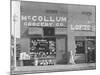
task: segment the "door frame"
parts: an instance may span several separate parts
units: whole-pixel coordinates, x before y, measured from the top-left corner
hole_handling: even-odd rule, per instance
[[[65,40],[65,53],[69,52],[68,51],[68,44],[67,39],[67,35],[56,35],[56,39],[58,39],[62,38],[60,39],[64,38]],[[56,45],[56,52],[57,50],[57,44]],[[55,42],[57,43],[57,41]],[[67,55],[67,54],[66,53],[66,55]],[[57,65],[57,62],[56,63]]]

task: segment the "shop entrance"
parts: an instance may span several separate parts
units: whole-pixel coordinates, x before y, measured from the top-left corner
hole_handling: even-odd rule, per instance
[[[95,37],[87,37],[87,62],[90,63],[95,63],[96,61],[96,42]]]
[[[96,54],[96,42],[95,37],[90,37],[84,36],[86,37],[81,36],[74,38],[76,39],[75,44],[76,42],[76,50],[75,59],[75,63],[78,63],[76,64],[81,63],[95,63],[96,57],[95,58]]]
[[[56,37],[56,64],[67,64],[68,60],[67,62],[67,40],[66,36],[61,37],[57,36],[59,37]]]

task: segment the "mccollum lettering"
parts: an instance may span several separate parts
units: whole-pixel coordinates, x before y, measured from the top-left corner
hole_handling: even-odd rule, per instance
[[[44,16],[21,16],[21,20],[24,21],[32,21],[45,22],[66,22],[67,20],[67,18],[66,17],[58,16],[60,17],[56,16],[48,16],[50,17]]]

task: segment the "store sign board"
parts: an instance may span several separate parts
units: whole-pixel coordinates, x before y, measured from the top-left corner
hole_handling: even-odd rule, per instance
[[[67,28],[55,28],[55,32],[56,36],[58,34],[67,34]]]
[[[61,16],[21,16],[21,20],[23,25],[25,26],[29,26],[28,27],[30,26],[41,27],[66,27],[67,17]]]
[[[30,29],[29,27],[28,34],[32,35],[30,34],[43,34],[42,31],[43,33],[42,28],[38,28],[34,27],[36,28],[31,27]]]
[[[80,31],[95,31],[95,26],[93,25],[71,25],[71,30]]]

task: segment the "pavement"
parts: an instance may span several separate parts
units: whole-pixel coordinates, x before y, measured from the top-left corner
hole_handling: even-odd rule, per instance
[[[15,75],[18,74],[16,75],[21,74],[25,74],[38,73],[51,72],[55,72],[68,71],[73,71],[86,70],[91,70],[96,69],[96,64],[94,63],[85,63],[83,64],[74,64],[60,65],[46,66],[31,66],[17,67],[13,70],[15,71],[12,71],[12,75]]]

